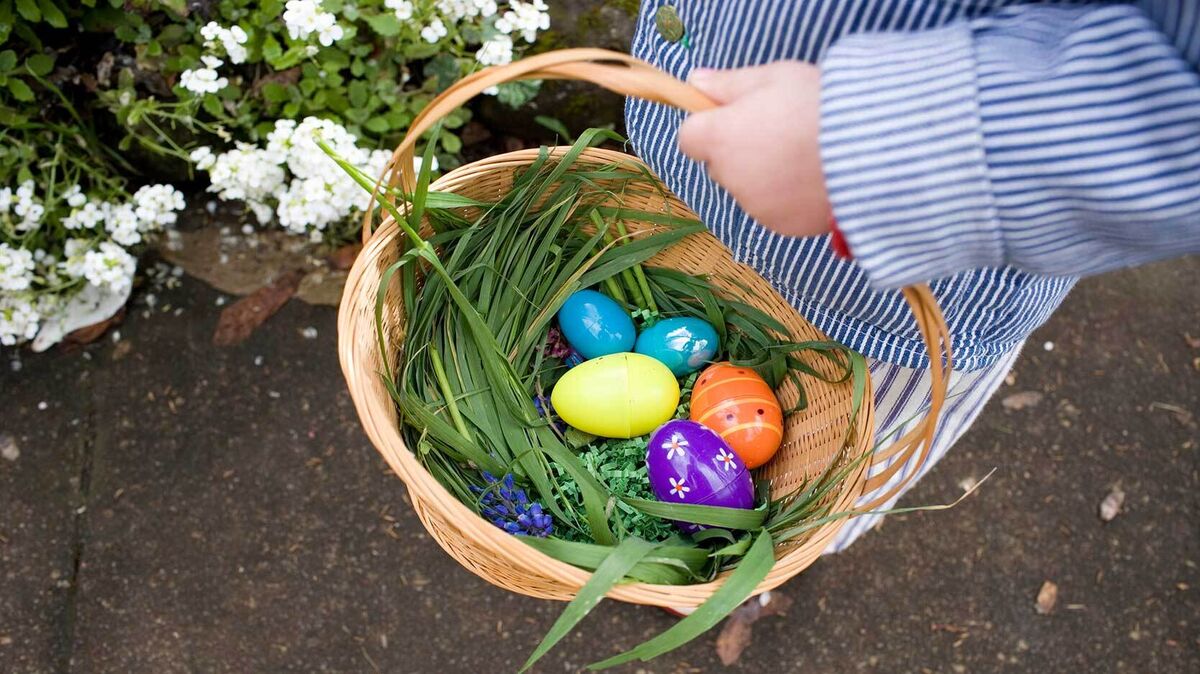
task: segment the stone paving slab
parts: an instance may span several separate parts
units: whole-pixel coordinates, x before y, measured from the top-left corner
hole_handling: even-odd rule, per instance
[[[48,672],[514,672],[556,617],[561,604],[526,599],[495,588],[460,568],[431,541],[409,509],[403,487],[364,439],[336,363],[334,312],[293,301],[242,346],[219,350],[208,343],[217,318],[216,292],[191,280],[159,300],[185,309],[182,315],[131,316],[121,328],[123,345],[106,341],[78,354],[24,355],[21,372],[0,369],[0,388],[19,410],[0,430],[18,436],[21,456],[0,462],[0,638],[1,670]],[[990,481],[954,511],[895,516],[844,554],[823,560],[781,590],[796,601],[789,615],[756,623],[751,647],[728,670],[715,658],[712,634],[658,660],[621,669],[630,672],[820,672],[1195,671],[1199,668],[1200,463],[1194,414],[1200,411],[1200,376],[1183,333],[1200,338],[1200,261],[1192,258],[1086,281],[1031,343],[1014,376],[957,449],[910,495],[909,503],[947,502],[961,493],[960,483],[998,469]],[[605,602],[536,669],[540,672],[572,672],[666,628],[673,619],[657,610]],[[1127,494],[1125,511],[1108,524],[1097,518],[1097,504],[1116,484]],[[1060,599],[1052,615],[1035,615],[1034,598],[1046,579],[1058,583]],[[1021,391],[1040,391],[1044,399],[1024,410],[1005,411],[998,398]]]
[[[35,672],[65,668],[73,624],[75,562],[78,544],[77,519],[86,514],[75,512],[81,507],[85,459],[91,442],[90,398],[94,368],[78,354],[55,353],[13,361],[0,353],[0,399],[5,407],[0,417],[0,670],[7,672]]]

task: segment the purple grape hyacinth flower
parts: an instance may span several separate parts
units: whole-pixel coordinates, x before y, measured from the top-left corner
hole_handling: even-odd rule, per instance
[[[501,480],[485,470],[482,474],[487,483],[487,487],[471,486],[471,491],[480,497],[480,513],[498,527],[511,534],[535,536],[543,538],[552,534],[554,529],[551,515],[544,512],[540,503],[530,501],[524,489],[515,488],[513,475],[509,472]]]
[[[568,429],[568,425],[559,418],[548,397],[534,395],[533,401],[538,414],[543,418],[550,420],[552,425],[560,434],[565,433]]]

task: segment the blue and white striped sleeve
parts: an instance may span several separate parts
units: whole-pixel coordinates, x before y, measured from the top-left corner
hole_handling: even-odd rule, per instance
[[[834,214],[854,256],[876,288],[893,288],[980,267],[1012,266],[1047,275],[1086,275],[1200,250],[1200,72],[1183,55],[1199,49],[1180,49],[1137,7],[1121,5],[1075,7],[1023,6],[987,17],[918,33],[852,35],[834,44],[822,62],[821,153]],[[1191,17],[1193,35],[1200,35],[1200,17]]]

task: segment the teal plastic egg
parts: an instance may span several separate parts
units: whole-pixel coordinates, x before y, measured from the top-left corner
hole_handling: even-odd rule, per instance
[[[643,331],[636,341],[636,352],[652,357],[666,365],[676,377],[686,375],[699,369],[715,359],[719,351],[719,337],[712,325],[701,319],[690,317],[667,318]]]
[[[600,292],[589,290],[581,290],[571,294],[557,313],[559,328],[570,345],[585,359],[591,359],[611,354],[633,351],[637,334],[632,318],[618,303]]]

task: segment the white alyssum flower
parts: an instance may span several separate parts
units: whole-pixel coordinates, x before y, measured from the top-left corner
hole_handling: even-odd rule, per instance
[[[34,181],[30,179],[25,181],[19,185],[15,193],[17,198],[18,204],[25,202],[30,202],[33,198],[35,187]]]
[[[6,243],[0,243],[0,290],[9,291],[20,291],[27,290],[32,284],[35,265],[34,257],[31,251],[21,248],[15,248]]]
[[[234,25],[229,28],[224,28],[214,21],[210,21],[200,31],[205,40],[204,46],[209,49],[215,49],[217,45],[221,46],[232,64],[238,64],[243,63],[247,56],[247,49],[243,46],[248,40],[248,35],[240,26]]]
[[[369,197],[353,179],[343,171],[334,171],[321,167],[319,160],[323,159],[327,167],[330,161],[315,143],[314,136],[319,136],[341,156],[362,169],[369,175],[380,175],[390,157],[390,152],[380,150],[369,152],[356,146],[354,136],[335,123],[310,117],[305,119],[292,133],[287,162],[296,178],[284,189],[279,192],[276,214],[282,226],[295,233],[325,229],[331,224],[345,219],[352,211],[364,208],[369,201]]]
[[[271,157],[267,152],[247,143],[238,143],[235,149],[221,154],[215,160],[209,170],[210,185],[208,191],[217,193],[220,198],[228,200],[262,201],[268,198],[283,184],[285,177],[284,170]]]
[[[413,3],[409,0],[385,0],[384,4],[386,8],[393,10],[397,19],[401,21],[406,21],[412,18],[414,11]]]
[[[61,223],[67,230],[89,229],[93,228],[104,220],[105,216],[102,203],[88,200],[79,207],[73,208],[69,215],[61,219]]]
[[[25,232],[37,229],[45,212],[44,206],[34,198],[34,190],[35,186],[33,180],[26,180],[19,186],[15,193],[16,199],[11,209],[13,214],[22,219],[14,224],[17,231]]]
[[[271,221],[275,211],[269,204],[253,200],[246,203],[251,210],[259,224],[265,224]]]
[[[69,206],[75,208],[82,206],[88,201],[87,196],[82,191],[80,184],[75,184],[64,193],[63,197]]]
[[[350,176],[336,167],[316,142],[318,138],[336,153],[371,176],[381,175],[391,158],[390,151],[366,149],[357,145],[357,138],[336,122],[308,116],[300,121],[283,119],[276,122],[263,149],[247,144],[239,144],[236,149],[216,156],[210,167],[211,191],[218,192],[221,199],[241,199],[263,225],[274,216],[285,229],[298,234],[306,234],[314,240],[321,240],[323,230],[368,206],[371,198]],[[438,170],[435,158],[431,168]],[[419,169],[419,159],[413,163]]]
[[[338,179],[328,181],[320,177],[293,180],[279,195],[279,203],[276,211],[280,224],[287,229],[296,233],[303,233],[311,227],[321,231],[329,225],[347,216],[349,199],[356,195],[346,193]]]
[[[290,36],[294,39],[304,39],[317,29],[318,16],[322,13],[319,0],[289,0],[286,4],[282,17]]]
[[[502,34],[485,41],[476,54],[476,60],[481,64],[487,66],[509,64],[513,58],[513,43],[511,37]]]
[[[62,278],[61,269],[57,258],[43,249],[39,249],[33,253],[36,264],[36,274],[41,277],[43,283],[48,286],[54,287],[62,284],[65,279]],[[51,296],[48,294],[43,294],[43,296]]]
[[[205,171],[211,168],[216,159],[210,147],[206,146],[201,146],[192,151],[189,155],[189,159],[195,164],[197,169]]]
[[[133,203],[140,227],[143,232],[158,231],[164,227],[175,223],[177,219],[176,211],[181,211],[187,206],[182,192],[167,183],[142,186],[133,196]]]
[[[278,120],[273,131],[268,135],[266,152],[278,163],[285,163],[293,175],[302,179],[327,176],[331,173],[343,173],[316,143],[318,137],[337,154],[355,165],[360,165],[365,159],[365,152],[357,146],[357,138],[340,125],[330,120],[310,116],[302,120],[298,126],[294,120]]]
[[[84,272],[83,263],[85,254],[93,248],[92,243],[84,239],[71,238],[66,241],[64,247],[64,258],[59,264],[59,269],[69,277],[77,279],[84,278]]]
[[[344,36],[344,32],[341,26],[334,23],[334,24],[322,27],[318,32],[318,40],[322,46],[331,46],[335,41],[339,40]],[[332,17],[332,14],[327,15]]]
[[[214,21],[211,21],[200,29],[201,36],[205,39],[205,46],[210,48],[219,40],[225,29]]]
[[[420,34],[423,39],[430,43],[435,43],[448,34],[448,30],[440,18],[434,18],[430,24],[421,29]]]
[[[27,232],[37,229],[45,212],[44,206],[39,203],[31,203],[26,208],[21,221],[16,224],[17,231]]]
[[[124,246],[132,246],[142,242],[142,234],[139,219],[133,204],[129,203],[117,204],[107,203],[102,207],[105,212],[104,222],[105,228],[112,240]]]
[[[368,175],[380,175],[391,155],[381,150],[369,152],[356,146],[356,138],[335,122],[316,118],[306,118],[297,125],[291,120],[279,120],[268,138],[268,154],[283,158],[295,179],[277,193],[278,203],[275,213],[283,227],[300,234],[307,230],[321,230],[347,217],[354,207],[362,207],[370,198],[349,175],[335,168],[315,140],[319,138],[341,157],[367,171]]]
[[[247,51],[243,45],[248,41],[248,35],[240,26],[234,25],[224,34],[221,41],[231,62],[235,64],[239,64],[244,62],[247,56]]]
[[[85,252],[81,264],[83,276],[90,283],[101,288],[107,288],[120,293],[131,286],[136,269],[136,259],[120,246],[108,241],[101,241],[96,249]]]
[[[184,70],[180,76],[180,86],[187,90],[197,94],[216,93],[228,86],[228,79],[219,75],[216,68],[224,63],[221,59],[204,54],[201,59],[205,66],[204,68]]]
[[[0,215],[8,213],[13,203],[13,193],[11,189],[7,187],[0,189]]]
[[[70,210],[59,222],[67,232],[84,230],[87,234],[62,241],[53,229],[48,231],[49,237],[39,237],[39,247],[26,249],[0,241],[0,343],[11,345],[34,339],[33,349],[42,350],[58,342],[68,331],[112,314],[129,294],[138,262],[126,248],[141,243],[148,233],[161,230],[177,220],[177,212],[185,207],[184,195],[170,184],[144,185],[126,201],[103,201],[89,198],[80,184],[67,187],[53,199],[56,209],[65,206]],[[35,183],[30,179],[6,194],[13,211],[26,222],[40,222],[46,211],[35,197]],[[98,304],[96,298],[107,298],[108,304]]]
[[[520,33],[527,42],[531,43],[535,40],[538,31],[548,29],[550,20],[548,12],[548,7],[543,0],[532,0],[528,2],[522,2],[518,0],[512,0],[509,4],[509,10],[495,22],[496,29],[505,33]]]
[[[41,317],[35,307],[28,300],[14,295],[0,294],[0,345],[10,346],[33,338],[37,333]]]
[[[476,17],[487,18],[496,14],[498,10],[497,3],[493,0],[438,0],[436,9],[452,23],[456,23],[465,18],[472,18]]]
[[[392,151],[388,150],[372,150],[367,155],[364,161],[361,162],[359,168],[363,170],[368,176],[375,177],[381,176],[392,158]],[[431,162],[431,171],[438,171],[438,162],[435,155]],[[364,206],[372,201],[364,191],[363,197],[368,197],[361,201]],[[420,157],[414,158],[414,165],[419,165],[421,161]]]
[[[319,0],[289,0],[285,6],[285,11],[282,17],[290,35],[294,39],[301,40],[306,39],[313,33],[317,33],[319,42],[324,46],[330,46],[335,41],[343,37],[344,31],[336,22],[335,14],[323,11]]]

